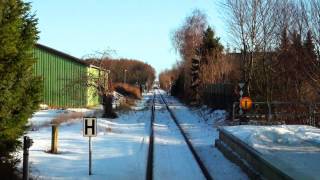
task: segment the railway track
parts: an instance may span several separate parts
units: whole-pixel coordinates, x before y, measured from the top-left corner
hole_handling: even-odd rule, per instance
[[[148,157],[147,168],[146,175],[146,179],[148,180],[152,180],[153,178],[153,158],[154,152],[153,154],[154,146],[154,131],[153,127],[155,116],[155,93],[154,93],[152,101],[151,109],[151,113],[150,130],[149,142]]]
[[[149,138],[150,145],[149,143],[148,158],[147,168],[146,179],[149,180],[154,179],[154,172],[156,167],[154,165],[154,160],[156,155],[155,152],[156,149],[155,144],[155,138],[157,138],[157,136],[154,131],[155,131],[155,125],[154,125],[156,114],[156,100],[158,100],[158,103],[165,107],[163,108],[170,113],[170,121],[172,120],[179,131],[179,133],[182,137],[187,146],[186,146],[189,150],[189,151],[192,155],[193,159],[195,160],[197,165],[201,171],[202,174],[204,178],[209,180],[213,179],[205,166],[198,155],[192,144],[186,135],[186,134],[181,126],[178,121],[172,110],[170,108],[167,102],[158,89],[158,93],[155,92],[153,97],[151,109],[152,112],[150,126],[150,140]]]

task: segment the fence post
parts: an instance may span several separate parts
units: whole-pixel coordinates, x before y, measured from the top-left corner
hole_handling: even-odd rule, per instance
[[[271,106],[270,102],[267,102],[268,110],[268,121],[270,122],[272,118]]]
[[[309,121],[308,125],[315,126],[315,113],[314,109],[315,109],[314,105],[310,103],[309,106]]]
[[[313,108],[312,112],[313,118],[313,123],[315,127],[317,127],[316,120],[316,104],[313,104]]]
[[[234,121],[235,117],[235,106],[236,106],[234,101],[232,109],[232,121]]]
[[[29,180],[29,165],[28,167],[29,163],[28,164],[29,157],[29,149],[32,145],[33,144],[33,140],[28,137],[29,136],[24,136],[23,147],[23,180]]]
[[[52,127],[52,131],[51,146],[51,153],[52,153],[56,154],[58,151],[58,126],[57,124],[53,124]]]

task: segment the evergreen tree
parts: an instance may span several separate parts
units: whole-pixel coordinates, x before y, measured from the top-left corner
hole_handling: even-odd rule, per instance
[[[212,73],[212,65],[217,61],[223,50],[223,45],[219,42],[220,38],[216,37],[214,32],[210,26],[208,26],[208,27],[203,33],[201,46],[197,49],[195,54],[198,56],[194,58],[192,58],[192,62],[190,70],[191,70],[191,87],[192,93],[190,97],[192,105],[193,104],[199,104],[201,99],[201,94],[200,90],[204,88],[205,84],[209,83],[208,76],[208,74]]]
[[[280,51],[288,51],[290,46],[290,44],[287,32],[287,28],[284,28],[281,35],[280,41],[280,45],[279,48],[280,46]]]
[[[283,28],[280,39],[280,43],[278,49],[278,54],[276,62],[273,65],[272,69],[274,70],[272,80],[273,83],[278,85],[272,87],[274,88],[272,90],[274,93],[273,98],[285,101],[289,101],[296,98],[297,97],[292,94],[295,94],[294,88],[293,86],[296,75],[297,62],[298,62],[294,53],[293,46],[294,48],[293,41],[295,41],[299,46],[300,38],[295,32],[292,37],[297,37],[295,38],[289,38],[287,28]]]
[[[33,76],[33,65],[36,61],[33,57],[33,48],[38,38],[37,24],[37,20],[34,16],[30,14],[31,5],[20,0],[4,0],[0,2],[0,88],[0,155],[1,159],[0,164],[0,168],[4,168],[6,164],[11,164],[12,157],[10,155],[20,144],[18,138],[22,136],[26,128],[26,124],[28,119],[37,108],[40,101],[41,83],[39,78]],[[0,173],[4,171],[0,169]]]
[[[305,73],[308,78],[308,82],[319,92],[319,87],[320,89],[319,82],[318,84],[320,77],[320,67],[319,62],[317,59],[317,55],[314,44],[311,31],[308,31],[306,38],[303,44],[303,49],[304,55],[303,53],[304,61],[304,69]]]
[[[317,57],[316,56],[315,46],[313,40],[312,36],[312,32],[309,30],[307,34],[306,40],[305,40],[303,45],[304,47],[305,53],[308,57],[309,58],[312,60],[316,60]]]
[[[223,50],[223,46],[220,42],[220,38],[216,37],[215,38],[215,34],[211,27],[209,26],[206,30],[203,35],[203,39],[201,47],[200,46],[203,59],[204,62],[201,63],[208,63],[208,58],[212,57],[217,58],[217,57]]]

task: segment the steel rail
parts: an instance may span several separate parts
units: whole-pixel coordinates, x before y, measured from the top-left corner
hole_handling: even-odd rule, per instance
[[[199,156],[196,152],[192,144],[186,135],[186,134],[183,129],[178,122],[178,121],[175,115],[169,107],[165,99],[162,95],[158,89],[161,98],[165,105],[171,116],[181,133],[184,138],[185,142],[186,142],[193,156],[197,162],[203,174],[207,180],[213,180],[213,177],[212,177],[207,169]]]

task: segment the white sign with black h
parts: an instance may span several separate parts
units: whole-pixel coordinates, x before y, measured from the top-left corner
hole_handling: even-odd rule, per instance
[[[83,119],[83,136],[86,137],[97,136],[97,119],[94,117],[86,117],[84,118]]]
[[[96,136],[97,136],[97,121],[96,117],[84,117],[83,120],[83,136],[85,137],[89,137],[89,175],[92,175],[92,152],[91,137]]]

